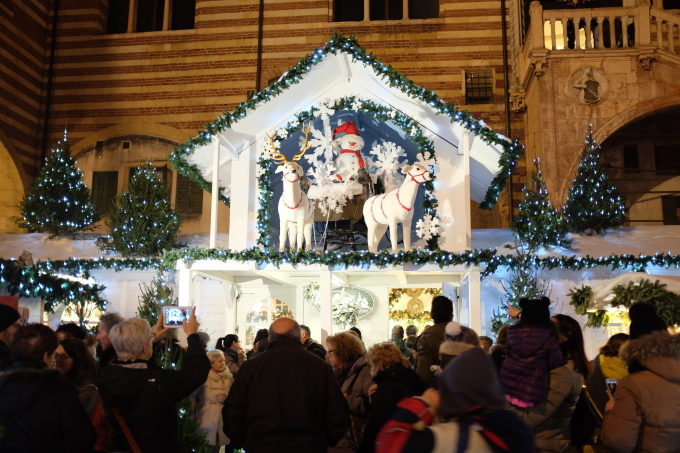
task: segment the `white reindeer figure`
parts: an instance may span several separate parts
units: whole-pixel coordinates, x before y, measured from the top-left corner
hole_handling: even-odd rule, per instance
[[[297,162],[310,146],[309,141],[310,126],[303,128],[306,139],[299,152],[288,162],[286,156],[276,150],[273,139],[276,135],[276,131],[272,136],[267,135],[274,151],[272,155],[274,160],[278,165],[275,173],[283,173],[283,191],[278,204],[278,210],[280,222],[279,251],[284,251],[288,235],[291,250],[302,249],[304,239],[305,250],[311,250],[312,246],[313,207],[306,194],[302,191],[300,182],[304,175],[304,170]]]
[[[401,187],[386,194],[377,195],[368,199],[365,203],[363,209],[364,220],[368,228],[368,246],[370,252],[377,253],[378,245],[388,226],[390,227],[390,237],[393,253],[397,253],[397,224],[402,223],[404,251],[410,250],[411,226],[413,215],[413,207],[418,188],[421,183],[431,180],[431,175],[426,166],[420,163],[416,163],[412,165],[407,165],[402,168],[401,172],[407,176]]]

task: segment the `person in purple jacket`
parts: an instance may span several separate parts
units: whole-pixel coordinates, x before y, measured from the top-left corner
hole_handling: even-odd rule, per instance
[[[563,357],[558,344],[559,334],[550,319],[549,300],[546,296],[539,299],[520,299],[521,310],[517,314],[519,321],[508,329],[506,349],[507,357],[501,366],[500,379],[505,391],[508,402],[519,407],[531,407],[542,401],[546,396],[549,386],[549,375],[550,371],[563,365]]]

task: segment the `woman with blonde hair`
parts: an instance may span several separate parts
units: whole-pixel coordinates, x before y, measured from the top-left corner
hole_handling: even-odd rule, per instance
[[[368,391],[371,398],[370,410],[367,423],[359,452],[374,452],[377,434],[394,413],[398,404],[402,399],[419,395],[425,391],[426,387],[424,383],[417,374],[410,366],[410,362],[403,355],[397,346],[390,342],[384,342],[372,346],[368,351],[367,356],[374,383]]]
[[[234,378],[226,366],[224,353],[217,348],[207,353],[211,366],[206,382],[196,391],[196,405],[195,416],[200,425],[199,430],[206,434],[206,439],[214,452],[219,452],[221,445],[229,445],[230,441],[223,431],[223,425],[222,410]]]
[[[342,391],[348,402],[352,419],[349,431],[337,446],[336,450],[332,449],[328,451],[356,451],[360,443],[369,410],[369,389],[373,383],[364,345],[360,338],[352,332],[345,331],[328,337],[326,341],[327,345],[327,357]]]

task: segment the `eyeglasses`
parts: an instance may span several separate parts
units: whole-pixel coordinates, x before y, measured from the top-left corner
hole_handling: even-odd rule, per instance
[[[54,359],[57,360],[63,360],[70,359],[70,355],[69,357],[68,354],[61,354],[55,353],[54,355]]]
[[[333,354],[335,350],[333,349],[329,349],[327,352],[327,353],[329,356],[332,352]]]

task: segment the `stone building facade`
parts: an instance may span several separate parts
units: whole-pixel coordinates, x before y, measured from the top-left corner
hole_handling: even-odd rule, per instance
[[[367,50],[425,88],[467,110],[503,135],[521,139],[527,148],[525,160],[519,164],[507,193],[492,211],[473,210],[473,228],[505,227],[511,219],[510,205],[518,205],[526,168],[534,157],[541,155],[552,196],[558,205],[565,196],[589,122],[601,143],[612,145],[602,153],[613,162],[627,144],[615,139],[622,128],[651,115],[678,115],[680,102],[678,15],[660,6],[646,5],[601,8],[618,22],[634,13],[636,41],[620,48],[603,38],[597,45],[554,46],[546,27],[527,26],[528,19],[545,24],[559,11],[559,17],[591,24],[595,8],[546,10],[513,0],[503,2],[462,0],[263,0],[10,0],[0,3],[0,98],[0,160],[9,183],[0,188],[0,232],[20,232],[7,218],[18,213],[16,207],[36,175],[46,155],[67,128],[74,155],[102,209],[111,197],[126,187],[132,167],[150,159],[170,184],[171,200],[189,210],[182,232],[207,232],[210,197],[168,167],[166,160],[172,149],[216,117],[241,102],[276,78],[336,32],[355,36]],[[594,80],[599,85],[594,93],[575,87]],[[636,199],[645,199],[645,191],[633,180],[629,193],[643,192]],[[219,215],[227,218],[229,209],[223,206]],[[639,161],[644,161],[648,153],[639,152]],[[680,138],[665,143],[672,148]],[[620,182],[628,188],[625,173]],[[584,27],[579,34],[593,31]]]

